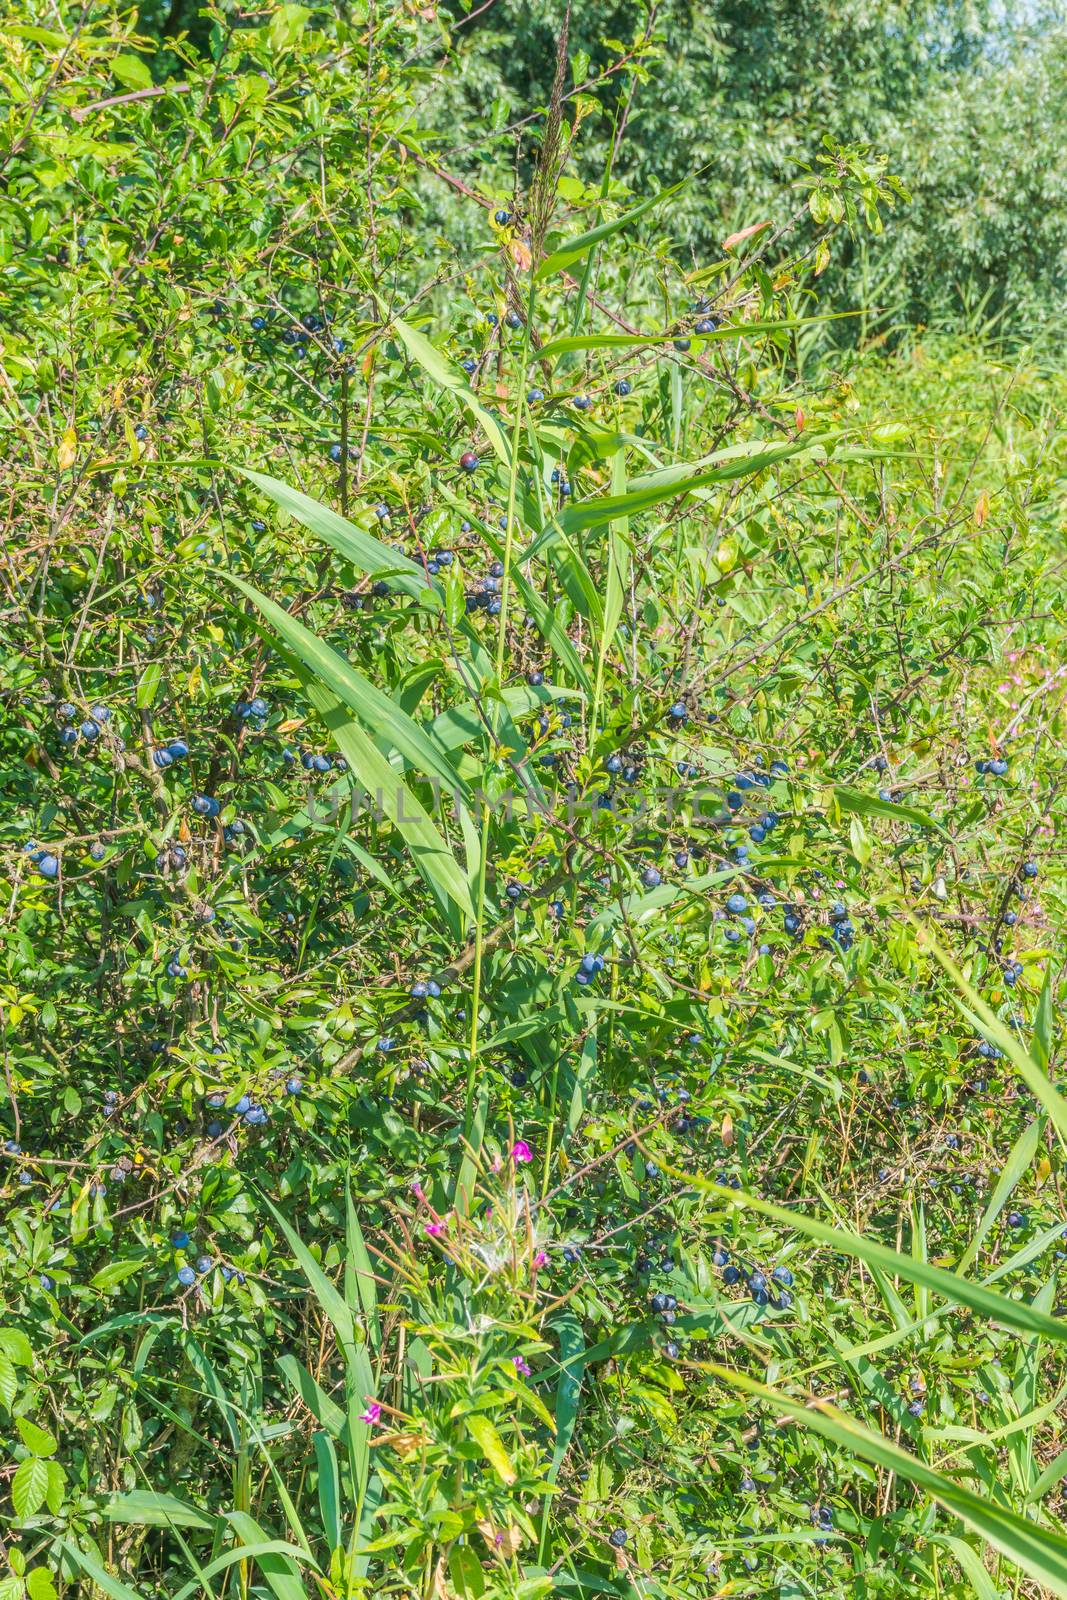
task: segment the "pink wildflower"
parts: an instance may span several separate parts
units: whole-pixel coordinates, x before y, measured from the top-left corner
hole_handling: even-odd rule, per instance
[[[531,1375],[531,1368],[522,1355],[517,1355],[512,1358],[513,1364],[520,1375],[527,1376]]]
[[[376,1401],[370,1401],[365,1412],[361,1414],[359,1420],[368,1425],[372,1426],[378,1423],[381,1417],[381,1405]]]
[[[517,1140],[512,1147],[510,1153],[512,1160],[517,1164],[531,1163],[533,1159],[533,1152],[529,1144],[524,1140]]]
[[[444,1232],[446,1224],[444,1219],[436,1218],[426,1224],[425,1231],[430,1237],[438,1237]]]

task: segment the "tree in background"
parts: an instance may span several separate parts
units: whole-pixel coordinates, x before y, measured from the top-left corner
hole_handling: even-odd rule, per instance
[[[578,2],[571,17],[572,79],[592,123],[583,141],[585,176],[597,186],[610,159],[614,178],[640,192],[700,169],[700,177],[671,219],[676,237],[700,259],[728,233],[767,216],[784,217],[797,202],[791,188],[823,133],[839,140],[865,140],[886,153],[913,193],[913,204],[887,219],[885,235],[855,260],[848,241],[840,264],[858,269],[837,279],[837,302],[883,307],[889,324],[999,317],[997,326],[1032,335],[1062,298],[1067,269],[1067,237],[1059,157],[1064,111],[1064,8],[955,3],[796,5],[787,0],[699,5],[673,0],[638,8]],[[454,38],[466,55],[452,79],[455,168],[471,180],[512,180],[515,119],[526,117],[524,151],[534,150],[541,120],[528,113],[547,99],[559,6],[550,0],[499,0]]]

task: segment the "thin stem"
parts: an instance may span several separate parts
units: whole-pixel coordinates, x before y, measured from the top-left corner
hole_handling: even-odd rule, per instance
[[[530,336],[535,304],[535,290],[531,281],[519,366],[514,425],[512,434],[500,609],[495,662],[496,687],[501,689],[506,647],[519,465],[519,447],[525,408],[525,390],[530,348]],[[476,904],[475,942],[469,1051],[465,1111],[465,1130],[469,1139],[473,1123],[484,934],[485,894],[489,837],[490,807],[484,800]]]

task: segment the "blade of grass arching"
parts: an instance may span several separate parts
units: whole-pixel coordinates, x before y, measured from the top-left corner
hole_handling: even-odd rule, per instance
[[[894,1347],[919,1330],[925,1322],[932,1327],[951,1307],[946,1306],[933,1309],[925,1319],[908,1321],[905,1325],[859,1345],[850,1346],[844,1354],[849,1358],[877,1354]],[[1001,1263],[996,1269],[980,1281],[987,1286],[1027,1265],[1063,1236],[1063,1224],[1058,1224],[1044,1232]],[[829,1363],[816,1363],[804,1369],[804,1376],[810,1376]]]
[[[842,1254],[884,1269],[951,1302],[965,1306],[996,1322],[1032,1336],[1043,1336],[1059,1343],[1067,1342],[1067,1322],[1059,1320],[944,1269],[906,1255],[844,1229],[838,1229],[788,1209],[716,1183],[697,1174],[664,1166],[663,1170],[675,1181],[719,1197],[726,1207],[753,1210]],[[919,1319],[919,1326],[927,1319],[928,1314]]]
[[[315,1419],[335,1438],[342,1438],[347,1422],[345,1412],[321,1387],[294,1355],[286,1354],[279,1359],[277,1365],[293,1389]]]
[[[151,1490],[134,1490],[110,1495],[100,1504],[99,1513],[109,1521],[140,1526],[163,1527],[187,1527],[210,1531],[217,1524],[217,1517],[188,1502],[172,1495]]]
[[[834,796],[837,804],[842,811],[858,815],[880,817],[909,823],[935,830],[947,836],[947,830],[927,813],[919,808],[896,802],[884,801],[876,797],[839,785],[834,787]]]
[[[901,1330],[921,1326],[922,1318],[917,1322],[913,1320],[906,1308],[902,1299],[886,1273],[876,1265],[868,1264],[868,1268],[883,1300],[897,1328]]]
[[[657,192],[611,221],[601,224],[563,242],[536,267],[533,282],[537,283],[554,274],[568,270],[599,243],[632,224],[653,209],[680,192],[692,181],[694,174],[690,174],[677,184]]]
[[[412,596],[416,597],[435,587],[422,567],[402,553],[387,546],[347,519],[278,479],[238,466],[237,470],[295,520],[329,544],[359,570],[374,576],[389,574],[395,587]]]
[[[561,336],[546,342],[538,353],[539,359],[553,359],[560,355],[580,351],[603,349],[616,350],[660,345],[669,346],[677,336],[677,332],[657,330],[645,333],[609,333]],[[809,317],[785,318],[772,320],[760,319],[742,323],[724,323],[708,333],[697,336],[702,342],[709,343],[758,334],[785,333],[852,317],[856,312],[846,311]]]
[[[170,1600],[191,1600],[194,1595],[213,1592],[208,1586],[208,1579],[238,1563],[254,1562],[264,1555],[290,1556],[295,1560],[308,1561],[306,1552],[282,1539],[267,1539],[257,1544],[242,1544],[217,1556],[200,1568],[198,1577],[190,1581],[172,1596]]]
[[[1067,1449],[1063,1449],[1053,1460],[1033,1484],[1027,1497],[1027,1503],[1036,1504],[1067,1476]]]
[[[296,1507],[275,1461],[263,1438],[257,1437],[255,1441],[264,1457],[270,1475],[273,1481],[275,1494],[295,1539],[299,1542],[299,1547],[303,1556],[310,1561],[314,1560],[311,1545]]]
[[[570,504],[556,519],[564,535],[607,524],[619,518],[637,515],[664,501],[683,497],[692,491],[710,485],[755,475],[790,458],[821,450],[827,441],[821,440],[803,440],[765,446],[755,451],[748,448],[730,447],[715,456],[717,464],[693,471],[691,464],[669,469],[642,479],[633,479],[625,494],[598,497]],[[550,529],[535,538],[522,556],[525,561],[540,553],[551,542]]]
[[[946,1550],[956,1562],[978,1600],[1002,1600],[1002,1595],[977,1553],[965,1540],[956,1535],[932,1534],[927,1536],[929,1542]]]
[[[365,1318],[369,1342],[375,1351],[379,1347],[381,1334],[377,1302],[377,1285],[371,1261],[357,1216],[350,1185],[346,1185],[346,1239],[345,1292],[346,1300],[353,1312],[359,1309]]]
[[[947,973],[966,1002],[957,999],[956,1004],[962,1015],[1012,1062],[1028,1087],[1045,1109],[1063,1147],[1067,1151],[1067,1103],[1049,1080],[1036,1059],[1025,1051],[1012,1031],[1006,1027],[967,981],[927,928],[905,909],[904,914],[916,933],[921,946],[928,948],[938,962]]]
[[[57,1538],[54,1545],[103,1592],[115,1600],[144,1600],[140,1593],[106,1571],[93,1554],[83,1550],[72,1541],[64,1538]]]
[[[234,1451],[238,1451],[242,1444],[242,1429],[236,1412],[229,1399],[227,1391],[209,1358],[194,1338],[188,1336],[183,1342],[187,1357],[203,1383],[206,1393],[212,1398],[223,1418]]]
[[[439,779],[450,793],[461,792],[469,799],[469,787],[430,734],[403,711],[398,702],[353,668],[346,659],[285,610],[242,579],[225,573],[221,575],[257,607],[275,633],[281,637],[289,654],[295,655],[314,676],[357,716],[374,738],[396,749],[419,773]]]
[[[394,318],[392,325],[409,354],[436,384],[455,395],[476,420],[505,469],[509,469],[511,464],[511,451],[506,434],[496,417],[483,406],[467,383],[464,375],[420,332],[400,318]],[[520,386],[515,392],[520,395],[524,392]]]
[[[693,1363],[694,1367],[759,1400],[835,1445],[914,1486],[949,1511],[990,1545],[1059,1597],[1067,1597],[1067,1537],[1039,1527],[1005,1506],[984,1499],[824,1401],[806,1405],[760,1383],[712,1363]]]
[[[319,713],[360,784],[404,838],[413,862],[446,913],[451,903],[464,915],[473,918],[473,907],[464,874],[425,809],[366,732],[350,716],[335,695],[314,679],[307,669],[297,665],[297,675],[314,709]]]
[[[341,1547],[343,1540],[340,1506],[340,1480],[338,1462],[332,1439],[323,1431],[316,1431],[313,1436],[313,1445],[317,1467],[317,1491],[321,1522],[328,1548],[332,1551]]]
[[[1041,1119],[1036,1119],[1024,1129],[1016,1141],[1002,1170],[974,1235],[955,1270],[964,1274],[974,1261],[985,1239],[1018,1183],[1031,1166],[1039,1144],[1043,1123]]]
[[[244,1548],[245,1560],[252,1560],[247,1551],[253,1547],[259,1547],[261,1552],[254,1561],[265,1582],[276,1600],[307,1600],[307,1589],[296,1560],[289,1555],[264,1548],[275,1544],[252,1516],[245,1512],[231,1511],[224,1514]],[[302,1559],[312,1565],[306,1554]]]
[[[331,1326],[347,1359],[357,1346],[356,1332],[352,1314],[342,1295],[324,1272],[299,1235],[276,1205],[262,1189],[255,1189],[260,1201],[267,1209],[284,1236],[319,1305]]]

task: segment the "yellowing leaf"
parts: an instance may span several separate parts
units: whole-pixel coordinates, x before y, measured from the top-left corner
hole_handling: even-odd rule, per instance
[[[979,495],[973,511],[973,521],[978,528],[982,527],[987,519],[989,502],[987,492],[983,490]]]
[[[724,1116],[721,1129],[721,1140],[724,1145],[728,1146],[733,1143],[734,1135],[734,1127],[731,1114],[728,1111]]]
[[[515,1482],[516,1474],[502,1440],[491,1420],[482,1413],[472,1413],[466,1419],[467,1430],[487,1458],[502,1481],[506,1484]]]
[[[523,272],[529,271],[532,263],[532,256],[528,245],[522,239],[514,238],[509,243],[509,252],[516,267]]]
[[[72,466],[76,458],[77,450],[77,437],[73,428],[68,428],[63,434],[58,451],[57,460],[60,470],[67,470]]]

